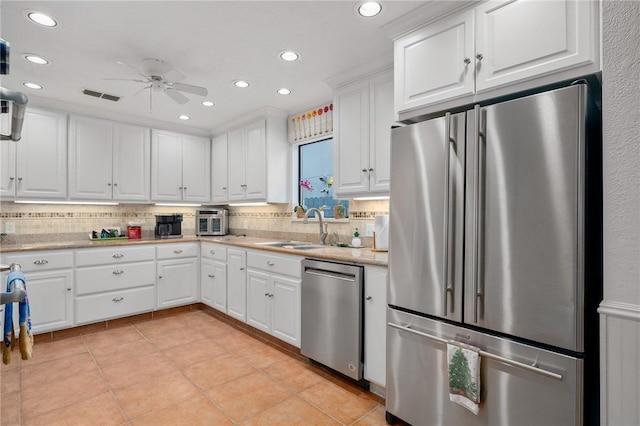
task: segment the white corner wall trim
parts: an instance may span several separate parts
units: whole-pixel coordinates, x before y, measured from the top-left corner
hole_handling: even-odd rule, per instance
[[[615,317],[640,322],[640,305],[637,305],[620,302],[610,301],[603,301],[598,309],[598,311],[601,315],[605,315],[609,317]]]

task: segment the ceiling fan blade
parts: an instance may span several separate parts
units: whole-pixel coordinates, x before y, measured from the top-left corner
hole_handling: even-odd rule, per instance
[[[149,75],[146,74],[141,71],[137,68],[131,65],[121,61],[116,61],[117,64],[121,65],[126,66],[134,70],[138,74],[148,80],[149,80]]]
[[[170,69],[166,70],[161,76],[166,81],[174,82],[183,80],[187,77],[179,71],[174,69],[169,68]]]
[[[134,94],[133,97],[137,96],[138,94],[147,89],[149,89],[153,86],[150,85],[148,86],[147,86],[141,89]]]
[[[184,104],[189,101],[189,99],[181,93],[175,89],[171,88],[165,88],[165,93],[178,104]]]
[[[185,92],[200,96],[207,96],[208,92],[206,88],[198,86],[182,83],[173,83],[172,86],[175,89]]]

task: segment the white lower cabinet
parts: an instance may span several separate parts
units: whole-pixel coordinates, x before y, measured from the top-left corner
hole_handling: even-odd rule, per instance
[[[246,253],[244,250],[230,249],[227,250],[227,314],[246,323],[246,279],[247,275],[246,268]]]
[[[183,243],[181,244],[165,244],[157,246],[157,301],[156,308],[160,309],[197,302],[199,296],[198,291],[199,274],[198,243]]]
[[[301,257],[289,256],[248,252],[247,257],[247,323],[288,343],[300,348],[301,310]]]
[[[388,269],[384,267],[370,266],[365,266],[365,273],[364,292],[365,296],[364,307],[364,375],[365,379],[385,388],[386,380],[386,335],[387,323],[386,319],[387,311],[387,285]]]
[[[25,254],[8,254],[2,256],[2,264],[9,264],[16,263],[20,265],[25,277],[30,306],[32,327],[32,332],[35,334],[67,328],[73,326],[73,289],[74,285],[73,272],[73,251],[44,251]],[[4,272],[2,276],[2,283],[6,283],[8,273]],[[14,305],[14,315],[17,319],[17,305]],[[18,324],[16,319],[15,324],[17,330]]]
[[[143,247],[114,247],[95,249],[76,250],[76,283],[75,302],[76,324],[86,324],[151,311],[155,309],[155,247],[151,246]]]
[[[205,304],[226,313],[227,307],[227,251],[226,247],[202,242],[201,247],[201,301]]]

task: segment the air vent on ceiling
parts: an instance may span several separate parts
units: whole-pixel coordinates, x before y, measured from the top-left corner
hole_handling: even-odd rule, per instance
[[[111,95],[99,92],[86,89],[84,89],[83,92],[86,95],[90,96],[104,99],[116,102],[119,101],[120,97],[119,96]]]

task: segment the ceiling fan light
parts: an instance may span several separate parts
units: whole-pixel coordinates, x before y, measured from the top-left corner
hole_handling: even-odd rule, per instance
[[[246,88],[250,86],[250,84],[248,81],[242,80],[236,80],[232,83],[237,87],[242,88]]]
[[[203,104],[201,105],[208,107],[212,107],[216,104],[210,101],[204,101],[200,103]]]
[[[298,60],[301,56],[299,54],[295,52],[290,50],[282,51],[279,55],[280,59],[284,61],[290,62]]]
[[[32,63],[40,65],[44,65],[49,64],[49,61],[46,59],[37,55],[31,54],[22,54],[23,58],[28,61]]]
[[[358,10],[357,8],[359,14],[364,17],[372,17],[377,15],[381,12],[382,8],[381,4],[377,2],[373,1],[369,1],[363,3],[359,5]]]
[[[42,88],[44,87],[36,83],[30,82],[23,82],[23,85],[28,88],[36,90],[44,89]]]
[[[190,119],[190,117],[186,115],[180,115],[178,118],[181,120],[185,120],[185,121]]]
[[[53,27],[57,26],[57,21],[51,17],[41,12],[33,11],[29,11],[26,16],[33,22],[46,27]]]

